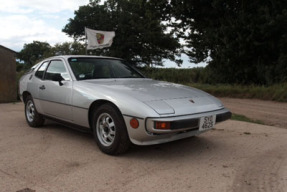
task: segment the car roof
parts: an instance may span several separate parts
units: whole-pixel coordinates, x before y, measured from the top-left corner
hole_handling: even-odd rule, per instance
[[[66,60],[70,58],[97,58],[110,59],[123,60],[120,58],[113,57],[103,56],[87,55],[61,55],[57,56],[54,56],[46,58],[37,63],[30,68],[33,69],[33,70],[40,66],[40,64],[48,60],[57,59],[58,59],[62,58]]]
[[[102,56],[86,55],[61,55],[57,56],[54,56],[46,58],[37,63],[30,68],[33,69],[33,70],[37,68],[40,64],[48,60],[57,59],[62,58],[66,60],[70,58],[98,58],[109,59],[113,59],[122,60],[121,58],[111,57],[106,56]]]
[[[112,59],[119,59],[121,58],[112,57],[102,56],[86,55],[58,55],[60,56],[55,56],[44,59],[47,60],[59,58],[67,59],[70,58],[97,58]]]

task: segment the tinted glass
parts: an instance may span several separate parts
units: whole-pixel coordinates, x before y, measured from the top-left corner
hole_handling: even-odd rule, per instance
[[[53,60],[55,61],[51,61],[51,63],[50,63],[48,68],[45,74],[45,78],[43,79],[48,80],[53,80],[53,77],[57,75],[60,75],[61,76],[63,80],[70,80],[69,75],[70,74],[68,74],[63,62],[59,60]]]
[[[93,79],[114,78],[144,78],[140,73],[133,68],[128,65],[121,60],[112,59],[92,58],[69,58],[69,63],[74,74],[77,79],[78,80]]]
[[[43,75],[47,67],[48,63],[49,62],[44,62],[37,71],[36,70],[35,76],[41,79],[43,78]]]

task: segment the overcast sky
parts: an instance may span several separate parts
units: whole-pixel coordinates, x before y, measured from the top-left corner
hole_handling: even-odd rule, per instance
[[[52,45],[63,42],[72,41],[72,39],[62,32],[63,27],[68,23],[68,19],[74,17],[74,10],[78,10],[79,6],[88,4],[89,0],[0,0],[0,44],[15,51],[20,51],[25,43],[32,43],[34,40],[46,42]],[[183,57],[184,61],[183,67],[194,67],[195,65],[188,64],[188,61],[187,57]],[[170,62],[166,62],[166,67],[175,67],[176,65]],[[196,65],[197,66],[204,66],[205,64],[201,65]]]
[[[11,49],[16,51],[20,51],[25,43],[30,43],[34,40],[43,41],[47,42],[52,45],[58,43],[67,41],[71,41],[73,40],[60,30],[67,24],[69,18],[73,18],[74,14],[74,10],[78,9],[79,5],[86,5],[90,0],[0,0],[0,24],[1,28],[0,33],[0,44]]]

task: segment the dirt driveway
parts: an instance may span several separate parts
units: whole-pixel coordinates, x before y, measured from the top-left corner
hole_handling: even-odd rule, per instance
[[[43,128],[35,129],[28,127],[25,121],[22,102],[15,104],[0,104],[0,191],[11,192],[20,191],[27,188],[26,192],[35,190],[37,192],[57,192],[61,191],[86,192],[98,191],[103,192],[120,191],[161,191],[177,191],[182,192],[186,191],[217,192],[252,192],[256,191],[265,192],[287,192],[287,129],[235,121],[230,120],[217,125],[215,129],[200,136],[161,145],[142,147],[134,146],[127,154],[117,157],[105,155],[99,151],[91,135],[77,132],[50,121]]]
[[[270,101],[265,101],[254,99],[246,99],[226,98],[222,98],[220,99],[226,107],[230,109],[233,113],[240,114],[244,115],[252,119],[259,120],[263,122],[268,125],[280,127],[285,128],[287,128],[287,103],[278,102]]]

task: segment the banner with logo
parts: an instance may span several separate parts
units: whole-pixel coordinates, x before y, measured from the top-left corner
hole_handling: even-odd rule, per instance
[[[87,41],[87,49],[97,49],[102,48],[109,47],[112,45],[113,39],[115,36],[115,32],[113,31],[102,31],[94,30],[87,28],[85,28],[85,32],[88,43]]]

